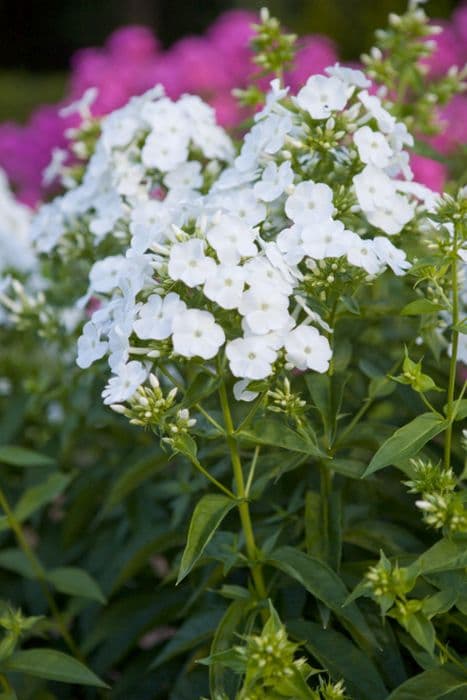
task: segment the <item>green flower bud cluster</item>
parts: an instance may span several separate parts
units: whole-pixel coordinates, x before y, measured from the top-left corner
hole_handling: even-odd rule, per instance
[[[302,422],[302,416],[306,407],[306,401],[300,398],[300,395],[292,392],[289,379],[285,378],[281,387],[277,386],[274,390],[268,390],[267,395],[271,402],[268,407],[270,411],[284,414],[293,420],[300,426]]]
[[[411,386],[414,391],[422,394],[429,391],[441,391],[436,385],[432,378],[428,375],[423,373],[422,368],[422,361],[414,362],[409,358],[407,348],[405,352],[405,357],[402,368],[403,370],[402,374],[392,378],[399,383]]]
[[[325,681],[320,678],[320,686],[316,694],[316,700],[350,700],[350,697],[346,693],[344,684],[342,680],[338,681],[337,683],[333,683],[330,681]]]
[[[406,601],[406,594],[413,588],[414,582],[407,569],[401,568],[396,564],[393,566],[382,551],[378,564],[370,568],[366,574],[365,579],[365,584],[366,588],[374,599],[380,606],[382,614],[386,614],[398,600]]]
[[[421,459],[411,460],[415,471],[414,477],[405,483],[409,488],[409,493],[420,493],[422,498],[416,501],[416,505],[423,513],[423,520],[427,525],[436,529],[445,529],[448,534],[453,534],[457,532],[467,532],[467,514],[461,493],[456,491],[457,481],[454,473],[451,468],[443,469],[439,464],[433,465],[430,461],[425,462]]]
[[[47,340],[52,340],[56,338],[60,325],[58,321],[56,311],[52,310],[47,304],[45,294],[41,291],[34,294],[27,292],[23,284],[18,279],[14,278],[11,281],[11,287],[10,296],[4,293],[0,293],[0,303],[6,308],[9,313],[9,319],[17,327],[18,331],[24,332],[32,330]]]
[[[244,680],[242,688],[237,696],[237,700],[279,700],[283,698],[304,697],[304,692],[312,698],[313,694],[306,681],[312,671],[304,657],[295,658],[300,645],[293,643],[288,639],[286,630],[274,608],[271,605],[271,614],[260,635],[250,635],[246,637],[244,646],[240,646],[233,648],[241,664],[244,668]]]
[[[387,88],[396,98],[394,102],[388,103],[393,114],[404,121],[410,129],[414,127],[419,133],[434,134],[441,129],[433,106],[446,104],[455,94],[462,92],[465,88],[466,70],[460,71],[454,66],[445,76],[435,80],[427,77],[427,68],[420,60],[431,55],[437,45],[428,38],[439,33],[441,28],[429,24],[427,17],[418,0],[409,3],[408,11],[404,15],[389,14],[389,28],[375,32],[377,45],[361,57],[370,77]]]
[[[129,420],[131,424],[141,426],[145,428],[159,428],[163,427],[166,421],[168,412],[173,408],[178,389],[174,388],[165,396],[161,387],[158,379],[152,372],[149,376],[149,386],[140,386],[129,401],[127,406],[122,404],[114,404],[110,407],[116,412],[126,416]],[[174,423],[164,427],[164,431],[177,432],[184,429],[190,421],[186,416],[179,418],[179,414],[184,413],[180,410]]]
[[[422,499],[415,502],[417,506],[423,513],[423,520],[427,525],[436,529],[445,529],[449,534],[460,533],[467,533],[467,513],[460,493],[453,493],[444,495],[439,493],[433,493],[429,494],[422,494]]]
[[[294,57],[294,48],[297,37],[293,34],[289,34],[283,33],[280,23],[277,19],[270,16],[269,12],[266,8],[262,8],[260,15],[261,23],[254,25],[255,35],[250,43],[255,54],[254,61],[261,69],[261,74],[275,73],[282,76],[283,71],[288,69]]]
[[[21,637],[35,625],[43,617],[25,617],[20,610],[14,610],[8,606],[4,608],[0,607],[0,628],[4,630],[3,638],[0,641],[0,661],[7,659],[14,651]]]

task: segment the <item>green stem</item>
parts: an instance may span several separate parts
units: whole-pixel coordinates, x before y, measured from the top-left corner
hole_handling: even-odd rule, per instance
[[[320,504],[322,520],[324,551],[324,557],[327,562],[329,558],[329,542],[330,538],[329,527],[329,522],[330,500],[332,492],[332,474],[327,466],[328,465],[320,465]]]
[[[458,265],[457,261],[458,249],[458,226],[456,225],[454,229],[454,235],[451,270],[452,304],[452,316],[451,355],[449,371],[449,378],[447,396],[447,409],[446,413],[448,421],[448,425],[446,430],[444,450],[444,469],[450,468],[452,439],[454,416],[454,403],[455,385],[457,369],[457,361],[459,334],[457,327],[459,320],[459,304]]]
[[[209,480],[215,486],[229,497],[236,500],[235,494],[226,487],[208,472],[195,457],[191,457],[190,459],[194,467]]]
[[[2,674],[0,674],[0,686],[8,693],[12,692],[11,691],[11,687],[9,683],[7,677]]]
[[[374,401],[377,397],[377,392],[371,393],[365,398],[361,407],[357,412],[352,420],[344,429],[336,441],[332,450],[332,455],[334,455],[345,437],[352,432],[352,431],[366,413]],[[387,376],[381,379],[380,386],[379,388],[383,386],[390,381],[390,378],[400,365],[404,358],[400,358],[394,364],[390,369]]]
[[[258,444],[255,448],[254,454],[251,463],[248,476],[245,490],[245,494],[248,499],[253,481],[260,450],[260,446]]]
[[[433,413],[437,415],[442,415],[434,407],[431,403],[421,391],[419,394],[421,399],[427,408]]]
[[[448,648],[447,646],[437,639],[436,640],[436,644],[449,660],[457,666],[462,670],[464,675],[467,675],[466,665],[460,661]]]
[[[239,512],[244,535],[247,553],[249,559],[251,563],[251,573],[258,597],[263,599],[267,598],[267,592],[264,580],[261,566],[257,561],[257,550],[247,497],[247,493],[245,489],[243,471],[237,444],[235,437],[235,431],[233,423],[227,394],[224,382],[222,382],[219,389],[219,394],[227,435],[227,443],[229,448],[237,493],[237,498],[241,499],[238,505]]]
[[[25,536],[21,525],[15,516],[2,489],[0,487],[0,507],[4,511],[9,525],[14,533],[19,546],[30,563],[40,586],[46,599],[50,610],[57,626],[61,633],[63,639],[74,656],[84,663],[84,657],[73,639],[66,626],[61,613],[49,589],[47,574],[40,561],[31,548]]]

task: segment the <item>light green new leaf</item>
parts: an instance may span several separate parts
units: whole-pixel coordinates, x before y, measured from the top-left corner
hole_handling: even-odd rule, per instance
[[[441,305],[433,302],[427,299],[418,299],[406,305],[401,311],[401,315],[419,315],[433,313],[437,313],[445,308]]]
[[[41,467],[53,465],[55,460],[48,456],[26,448],[8,445],[0,446],[0,462],[8,465],[22,468],[37,467]]]
[[[387,439],[375,454],[363,476],[367,476],[389,465],[395,465],[399,462],[415,456],[427,442],[447,428],[448,421],[432,413],[424,413],[419,416],[404,426],[395,431],[393,435]]]
[[[2,671],[22,673],[36,677],[54,681],[92,686],[102,688],[108,688],[108,686],[83,664],[72,657],[61,652],[51,649],[36,649],[16,652],[3,663],[1,667]]]
[[[298,582],[315,597],[326,605],[332,610],[343,626],[347,628],[356,641],[364,647],[375,646],[375,639],[360,610],[354,602],[344,606],[349,594],[348,590],[339,576],[327,565],[318,559],[291,547],[283,547],[273,552],[269,560],[269,564],[282,571]]]
[[[463,399],[455,403],[455,410],[456,408],[455,416],[455,420],[458,421],[465,419],[467,416],[467,399]],[[446,414],[448,409],[447,403],[443,409]]]
[[[467,565],[467,547],[465,541],[458,541],[447,539],[441,539],[421,555],[408,567],[409,575],[415,577],[426,574],[463,568]]]
[[[363,700],[384,700],[387,695],[387,690],[371,658],[357,647],[343,635],[331,629],[324,629],[318,624],[302,620],[287,622],[287,629],[297,640],[304,641],[306,647],[312,655],[323,667],[327,669],[333,678],[343,678],[347,689],[354,697]]]
[[[68,595],[83,597],[103,604],[107,601],[98,584],[85,570],[75,567],[59,567],[48,572],[47,577],[57,590]]]
[[[182,558],[177,583],[178,584],[184,579],[201,555],[222,521],[228,513],[235,505],[235,501],[221,494],[209,494],[202,497],[196,506],[190,524],[186,546]]]
[[[421,700],[437,700],[458,689],[465,688],[467,693],[467,675],[463,677],[454,670],[445,667],[426,671],[408,680],[391,693],[387,700]]]

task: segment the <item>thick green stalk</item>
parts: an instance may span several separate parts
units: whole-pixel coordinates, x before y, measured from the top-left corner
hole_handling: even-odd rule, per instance
[[[79,660],[84,661],[84,658],[68,630],[61,614],[50,591],[46,573],[40,561],[31,548],[25,536],[21,525],[15,516],[2,489],[0,487],[0,508],[4,511],[9,525],[15,535],[18,544],[31,566],[40,585],[56,624],[64,640],[72,654]]]
[[[330,504],[332,493],[332,473],[327,464],[322,464],[320,467],[320,503],[323,532],[324,557],[327,562],[329,560],[330,530],[329,526]]]
[[[238,499],[240,499],[238,507],[245,540],[248,557],[252,561],[251,570],[253,580],[258,596],[263,599],[267,598],[267,592],[264,580],[261,566],[257,561],[257,550],[247,497],[244,480],[243,471],[237,444],[234,433],[235,433],[225,385],[226,384],[222,383],[219,390],[220,399],[227,435],[227,442],[229,449]]]
[[[451,355],[447,396],[447,408],[446,413],[448,421],[448,426],[446,430],[444,450],[444,469],[450,468],[452,439],[454,415],[454,399],[457,368],[457,361],[459,334],[457,327],[459,320],[459,301],[458,264],[457,260],[458,250],[458,228],[456,225],[454,230],[453,257],[451,269],[452,305],[452,325],[453,327],[451,337]]]

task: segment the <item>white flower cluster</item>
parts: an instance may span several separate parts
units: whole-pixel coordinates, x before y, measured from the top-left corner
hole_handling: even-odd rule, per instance
[[[110,234],[131,242],[131,249],[140,252],[146,250],[169,221],[185,222],[189,207],[195,206],[199,190],[217,173],[217,162],[231,160],[233,153],[233,146],[225,131],[215,124],[214,111],[197,96],[185,95],[177,103],[164,96],[163,88],[159,86],[143,95],[131,99],[127,105],[101,120],[101,133],[79,186],[65,178],[65,183],[72,185],[65,194],[42,206],[32,225],[32,237],[39,252],[49,253],[66,233],[84,225],[91,234],[96,245]]]
[[[281,368],[326,372],[332,355],[329,339],[333,331],[319,314],[318,279],[330,288],[352,286],[352,278],[366,284],[389,268],[398,276],[411,267],[403,250],[392,242],[418,214],[418,205],[425,193],[411,179],[405,147],[413,142],[411,137],[367,90],[369,83],[362,72],[335,66],[324,76],[312,76],[294,99],[274,80],[262,111],[258,113],[234,161],[229,138],[214,123],[211,110],[196,97],[184,96],[176,104],[162,96],[159,87],[103,120],[102,133],[81,184],[42,210],[35,224],[36,238],[44,251],[55,245],[71,221],[85,221],[97,241],[109,234],[122,238],[123,252],[96,261],[91,270],[88,297],[98,298],[100,305],[86,324],[78,344],[78,364],[83,368],[107,354],[113,375],[104,392],[105,404],[128,401],[159,361],[213,360],[224,348],[231,374],[237,379],[235,397],[250,400],[256,393],[247,389],[250,381],[265,380]]]
[[[31,218],[31,210],[16,200],[9,188],[7,177],[0,169],[0,277],[7,270],[13,270],[24,272],[31,270],[35,264],[35,256],[29,238],[29,230]]]
[[[9,291],[12,280],[12,274],[19,273],[23,274],[32,272],[36,265],[36,257],[30,242],[29,233],[32,212],[29,208],[17,201],[10,190],[7,178],[4,172],[0,169],[0,305],[0,324],[6,323],[10,313],[4,305],[5,293]]]

